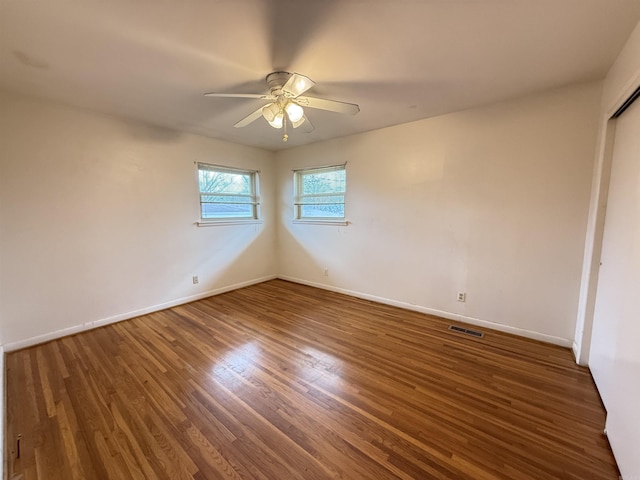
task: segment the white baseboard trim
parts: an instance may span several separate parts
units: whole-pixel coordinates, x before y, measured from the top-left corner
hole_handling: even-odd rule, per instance
[[[458,321],[478,326],[489,328],[503,332],[512,334],[568,348],[572,347],[573,340],[554,336],[484,320],[444,311],[434,309],[364,293],[347,289],[301,279],[284,275],[278,275],[277,278],[288,281],[348,295],[380,303],[436,316],[450,320]]]
[[[159,304],[128,312],[70,327],[52,332],[13,342],[7,343],[1,347],[7,352],[18,350],[74,334],[122,321],[202,299],[252,285],[275,279],[278,275],[270,275],[223,287],[190,296],[180,298]]]

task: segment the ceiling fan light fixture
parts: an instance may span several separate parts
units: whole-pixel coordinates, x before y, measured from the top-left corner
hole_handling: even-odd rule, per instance
[[[265,119],[270,123],[273,122],[280,112],[280,110],[279,106],[275,103],[270,103],[262,108],[262,114]]]
[[[294,124],[302,119],[304,115],[304,111],[301,106],[293,102],[290,102],[286,105],[285,110],[287,113],[289,120]]]
[[[283,127],[284,114],[281,112],[277,115],[276,115],[272,121],[268,121],[271,126],[277,129],[279,129]]]

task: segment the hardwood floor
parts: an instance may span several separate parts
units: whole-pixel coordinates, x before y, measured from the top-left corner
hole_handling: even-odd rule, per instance
[[[481,340],[448,331],[449,321],[279,280],[275,280],[62,339],[7,355],[8,431],[6,440],[10,474],[23,474],[25,479],[278,479],[335,479],[615,479],[619,476],[608,443],[603,436],[604,412],[588,370],[575,365],[569,350],[492,331]],[[21,434],[20,459],[15,459],[17,434]]]

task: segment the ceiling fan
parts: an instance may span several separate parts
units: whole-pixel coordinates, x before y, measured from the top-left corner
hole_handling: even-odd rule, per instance
[[[301,74],[278,71],[267,75],[266,80],[269,90],[269,94],[219,93],[206,93],[205,96],[216,97],[247,98],[270,101],[236,123],[234,127],[238,128],[245,127],[262,116],[273,127],[277,129],[284,128],[283,142],[288,141],[287,122],[294,128],[302,127],[301,131],[310,132],[315,129],[305,114],[304,107],[312,108],[346,114],[355,115],[360,111],[359,106],[355,104],[317,98],[300,95],[314,86],[315,82]]]

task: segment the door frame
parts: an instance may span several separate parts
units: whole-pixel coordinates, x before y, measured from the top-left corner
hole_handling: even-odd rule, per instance
[[[603,106],[596,150],[597,154],[593,174],[589,213],[585,242],[582,273],[576,325],[575,339],[572,347],[577,364],[587,366],[589,361],[595,305],[596,300],[606,214],[617,119],[613,116],[640,86],[640,71],[638,71],[622,90],[613,104],[608,106]]]

